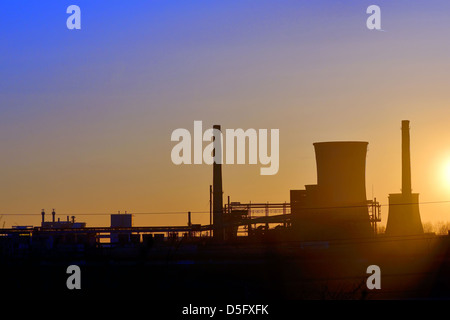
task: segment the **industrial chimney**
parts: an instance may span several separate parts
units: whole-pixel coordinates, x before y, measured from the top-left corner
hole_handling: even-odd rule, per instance
[[[223,202],[222,179],[222,146],[221,125],[214,125],[213,128],[213,192],[213,235],[214,239],[220,241],[224,240],[223,217]]]
[[[410,145],[409,124],[409,120],[403,120],[402,123],[402,168],[402,193],[409,196],[412,192],[411,181],[411,173],[410,150]]]
[[[386,230],[386,234],[393,236],[412,235],[423,234],[423,227],[421,221],[419,209],[419,193],[412,193],[411,182],[410,142],[409,125],[409,120],[402,120],[402,127],[402,192],[395,194],[389,194],[389,212]]]

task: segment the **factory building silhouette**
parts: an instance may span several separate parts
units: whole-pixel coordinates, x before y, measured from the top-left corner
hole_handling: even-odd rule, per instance
[[[366,161],[368,142],[356,141],[334,141],[313,143],[316,157],[317,177],[317,185],[306,185],[304,190],[290,190],[290,224],[291,228],[290,233],[291,238],[302,240],[325,240],[373,237],[376,233],[377,223],[381,221],[380,212],[380,205],[375,199],[368,200],[366,194]],[[386,234],[393,236],[424,234],[419,211],[418,194],[412,193],[411,182],[409,120],[402,120],[402,194],[389,194],[389,210]],[[235,217],[230,216],[233,210],[223,210],[222,179],[222,164],[213,162],[213,211],[214,239],[219,240],[224,240],[224,221],[228,220],[232,224]],[[237,204],[238,210],[244,208],[251,208],[250,204]],[[221,141],[217,141],[214,149],[221,150]],[[216,125],[214,129],[220,130],[220,126]]]
[[[156,296],[173,297],[174,292],[187,292],[197,297],[203,297],[220,286],[219,296],[226,297],[252,293],[251,297],[279,296],[302,297],[302,289],[307,298],[324,298],[324,289],[339,293],[344,287],[350,297],[364,297],[368,294],[361,286],[361,279],[365,280],[367,264],[381,264],[382,270],[410,268],[408,275],[431,275],[440,282],[434,289],[437,296],[442,296],[450,286],[450,279],[441,273],[450,259],[448,235],[441,241],[434,234],[424,234],[419,211],[418,193],[412,193],[409,124],[406,119],[402,123],[402,193],[389,194],[389,209],[385,234],[377,234],[377,225],[381,220],[381,206],[376,199],[366,199],[366,162],[368,141],[330,141],[313,143],[316,163],[317,183],[290,191],[290,203],[245,203],[228,201],[224,202],[222,164],[214,160],[222,157],[215,150],[222,150],[219,125],[214,125],[213,182],[210,186],[210,223],[206,225],[192,223],[192,213],[187,211],[187,224],[182,226],[161,226],[133,227],[132,213],[112,214],[110,227],[89,227],[83,222],[75,222],[75,216],[62,222],[52,210],[52,221],[46,221],[43,209],[41,225],[36,227],[28,226],[0,229],[0,268],[6,268],[8,274],[16,272],[14,261],[22,266],[24,260],[36,265],[59,264],[63,261],[82,261],[95,271],[90,283],[104,283],[109,281],[104,274],[105,270],[115,270],[122,278],[121,293],[124,288],[139,288],[145,285],[158,289]],[[397,289],[401,292],[412,292],[431,280],[423,278],[397,281],[394,276],[392,283],[387,282],[387,298]],[[135,266],[132,272],[138,279],[134,282],[129,281],[129,264]],[[422,259],[418,265],[409,265],[413,259]],[[94,288],[90,292],[95,297],[99,292]],[[242,283],[242,288],[237,292],[235,286]],[[340,281],[327,281],[329,276]],[[101,294],[110,294],[108,289]]]
[[[376,199],[367,199],[365,178],[368,141],[334,141],[313,143],[316,158],[317,184],[305,185],[304,189],[290,190],[290,203],[250,203],[228,202],[224,205],[223,194],[222,163],[216,163],[215,159],[221,159],[222,141],[217,135],[221,133],[221,125],[214,125],[213,148],[213,183],[210,187],[210,225],[192,224],[190,211],[187,226],[160,228],[148,227],[139,230],[133,227],[131,215],[111,214],[111,231],[104,228],[87,228],[85,223],[77,223],[74,216],[66,221],[55,220],[55,211],[52,212],[52,221],[45,221],[45,213],[43,209],[41,227],[33,228],[18,227],[3,230],[2,234],[11,234],[29,231],[30,237],[33,232],[57,230],[67,232],[78,228],[92,234],[109,231],[111,242],[116,243],[118,238],[127,239],[133,238],[132,233],[150,233],[147,237],[152,235],[153,231],[164,232],[168,238],[181,234],[191,236],[195,234],[212,236],[216,243],[236,239],[240,230],[245,229],[245,236],[274,234],[269,225],[278,224],[277,234],[282,238],[288,238],[301,241],[375,237],[377,230],[377,223],[381,222],[380,205]],[[412,193],[411,174],[409,120],[402,120],[402,193],[389,195],[389,210],[386,231],[387,236],[418,235],[424,234],[419,211],[418,193]],[[251,213],[258,210],[266,212],[264,216],[256,216]],[[283,212],[277,215],[268,214],[273,211]]]

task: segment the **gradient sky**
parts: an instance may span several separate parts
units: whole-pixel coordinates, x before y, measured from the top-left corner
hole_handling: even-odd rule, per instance
[[[44,1],[6,0],[0,6],[0,214],[6,225],[38,225],[42,207],[49,213],[53,207],[60,216],[73,215],[90,226],[109,226],[108,214],[126,210],[131,213],[209,211],[209,186],[212,182],[212,167],[205,165],[177,166],[171,163],[170,152],[175,143],[170,141],[171,132],[178,127],[193,130],[193,120],[202,120],[205,128],[219,123],[224,128],[280,128],[280,169],[276,176],[259,176],[260,165],[226,165],[223,169],[225,199],[229,195],[234,202],[289,202],[289,190],[317,183],[313,141],[356,140],[369,142],[366,177],[368,198],[376,197],[384,205],[388,203],[388,194],[400,192],[401,181],[401,119],[411,120],[412,190],[419,193],[422,202],[450,201],[450,182],[443,179],[446,164],[450,164],[450,38],[450,3],[446,1],[342,1],[258,0]],[[186,214],[148,215],[135,214],[134,225],[185,225]],[[450,203],[421,204],[422,221],[450,221]],[[371,3],[381,6],[382,31],[368,31],[366,9]],[[81,30],[68,30],[66,7],[75,3],[81,7]],[[209,223],[209,214],[193,214],[193,223]],[[384,225],[389,208],[382,207]]]

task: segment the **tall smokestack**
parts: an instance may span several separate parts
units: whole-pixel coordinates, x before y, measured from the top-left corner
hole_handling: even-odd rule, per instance
[[[55,213],[56,215],[55,210],[54,208],[52,211],[52,221],[54,224],[55,220]]]
[[[411,168],[410,149],[409,120],[402,120],[402,192],[400,193],[389,194],[389,212],[386,227],[386,235],[395,236],[401,236],[418,235],[423,234],[423,228],[420,215],[419,206],[419,193],[412,193],[411,182]]]
[[[221,129],[221,125],[213,125],[213,147],[214,145],[213,154],[213,235],[214,239],[219,240],[224,240],[223,219],[223,202],[222,179],[222,169],[221,165],[222,161],[222,148]]]
[[[402,123],[402,181],[402,193],[409,196],[412,192],[411,181],[411,172],[410,149],[410,141],[409,126],[410,120],[403,120]]]

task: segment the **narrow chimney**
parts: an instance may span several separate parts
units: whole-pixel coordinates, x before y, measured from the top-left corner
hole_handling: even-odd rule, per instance
[[[402,192],[400,193],[389,194],[389,211],[385,235],[392,236],[418,235],[424,233],[420,215],[419,204],[419,193],[412,193],[411,182],[411,174],[409,122],[408,120],[402,120]]]
[[[214,145],[213,154],[213,231],[214,231],[213,235],[214,239],[219,240],[223,240],[224,236],[223,227],[223,202],[222,179],[222,169],[221,165],[222,161],[222,148],[221,129],[221,125],[213,125],[213,147]]]
[[[405,195],[409,195],[412,193],[411,180],[411,170],[410,151],[410,147],[409,120],[403,120],[402,123],[402,181],[402,193]]]
[[[42,219],[42,223],[46,222],[45,221],[45,211],[43,208],[41,212]]]
[[[53,209],[52,212],[52,221],[54,224],[55,220],[55,209]]]

